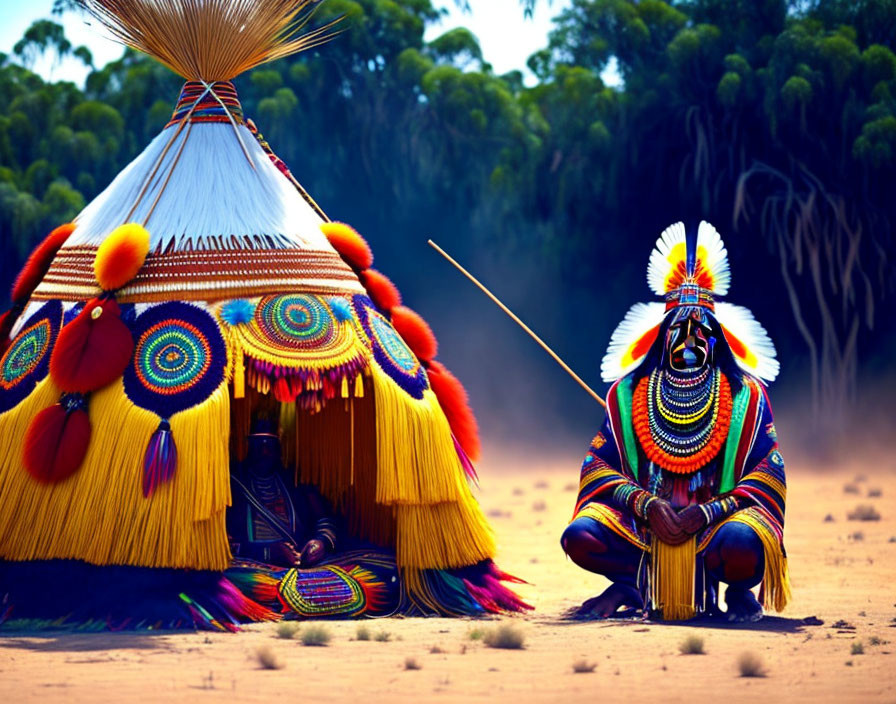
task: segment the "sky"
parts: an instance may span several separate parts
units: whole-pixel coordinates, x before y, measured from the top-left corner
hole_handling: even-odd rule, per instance
[[[519,0],[470,0],[471,12],[465,14],[450,0],[436,1],[434,5],[447,9],[448,15],[438,24],[427,29],[426,38],[431,39],[452,28],[463,26],[471,30],[478,38],[486,61],[492,64],[495,73],[500,74],[516,69],[523,70],[529,84],[534,83],[534,78],[526,68],[526,60],[533,53],[546,45],[552,18],[569,4],[569,0],[541,0],[531,18],[526,18]],[[35,19],[50,18],[53,0],[31,0],[27,2],[3,2],[0,11],[0,52],[8,53]],[[52,18],[64,26],[66,35],[74,46],[85,45],[92,52],[95,64],[100,66],[119,57],[123,51],[119,45],[105,37],[101,28],[87,25],[83,17],[70,13],[60,18]],[[56,64],[50,57],[45,57],[32,68],[47,79],[70,80],[82,85],[89,70],[74,58]]]

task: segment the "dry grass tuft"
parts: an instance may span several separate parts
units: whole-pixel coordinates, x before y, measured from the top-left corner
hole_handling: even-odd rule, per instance
[[[856,641],[851,644],[850,655],[860,655],[864,654],[864,646],[862,641]]]
[[[369,641],[371,637],[370,629],[364,625],[359,625],[356,630],[355,637],[357,641]]]
[[[299,624],[293,621],[284,621],[277,624],[276,629],[276,636],[281,639],[293,639],[298,631],[299,629]]]
[[[276,654],[270,646],[265,645],[257,648],[255,652],[255,656],[259,664],[263,669],[274,670],[282,669],[285,665]]]
[[[539,480],[534,484],[534,488],[539,489],[548,489],[550,485],[548,484],[550,483],[545,480]]]
[[[682,655],[700,655],[705,654],[703,637],[693,634],[685,637],[685,638],[679,645],[679,650]]]
[[[482,640],[485,634],[485,629],[478,627],[470,630],[467,635],[470,640],[477,641]]]
[[[536,512],[541,512],[546,510],[547,506],[546,502],[543,500],[536,500],[532,506],[532,510]]]
[[[572,664],[573,673],[591,673],[595,671],[597,663],[591,662],[583,659],[575,662]]]
[[[422,669],[422,665],[413,657],[406,657],[404,663],[404,670],[418,670]]]
[[[854,510],[848,514],[848,519],[854,521],[877,521],[881,519],[881,514],[871,505],[861,504],[856,506]]]
[[[849,483],[843,486],[843,492],[847,494],[859,494],[859,487],[852,483]]]
[[[331,634],[323,625],[308,625],[302,632],[300,637],[303,645],[308,646],[322,647],[328,645],[331,639]]]
[[[514,487],[511,493],[515,496],[521,496],[525,494],[525,490],[523,488],[519,487]]]
[[[822,521],[827,523],[835,521],[834,516],[828,512]]]
[[[436,645],[435,645],[431,647],[429,652],[432,654],[442,654],[446,652],[440,647],[441,646]]]
[[[869,488],[866,495],[870,498],[878,498],[882,496],[883,492],[881,488],[876,487],[872,488]]]
[[[525,637],[521,628],[512,624],[502,624],[486,632],[483,637],[483,641],[488,647],[502,649],[523,649],[525,645]]]
[[[760,656],[753,652],[744,652],[739,657],[737,661],[738,669],[741,677],[765,677],[767,673],[765,666]]]
[[[378,642],[389,642],[392,638],[392,633],[385,631],[378,631],[374,636],[374,640]]]

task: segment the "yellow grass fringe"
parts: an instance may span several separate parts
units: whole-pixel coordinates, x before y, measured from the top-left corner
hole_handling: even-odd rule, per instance
[[[758,535],[763,545],[765,561],[765,569],[760,591],[760,597],[763,607],[767,610],[773,609],[777,612],[783,611],[791,597],[791,590],[787,560],[782,550],[777,535],[764,521],[759,510],[754,507],[733,514],[728,520],[744,523],[752,528]]]
[[[400,505],[396,506],[397,528],[397,540],[396,544],[397,562],[400,568],[439,569],[463,567],[494,557],[496,549],[494,535],[480,507],[468,490],[467,496],[457,502],[436,504],[427,506]]]
[[[225,525],[225,509],[230,503],[228,436],[230,415],[228,390],[225,383],[205,402],[169,419],[179,458],[173,479],[158,487],[149,499],[142,495],[143,454],[150,438],[158,426],[160,418],[131,404],[119,381],[92,395],[89,408],[92,426],[91,444],[81,468],[70,478],[53,486],[36,483],[21,467],[20,455],[4,458],[0,504],[0,557],[11,560],[78,559],[100,565],[119,564],[136,566],[225,570],[231,560]],[[21,442],[23,433],[12,438],[4,432],[2,443]]]
[[[25,473],[22,462],[24,437],[32,419],[41,411],[58,402],[61,394],[48,375],[45,379],[38,383],[33,391],[16,406],[0,415],[0,501],[5,501],[4,496],[9,473]]]
[[[460,501],[467,486],[464,471],[456,451],[448,422],[432,390],[425,391],[422,400],[414,399],[405,392],[374,363],[370,367],[375,399],[377,443],[377,502],[385,504],[429,504]]]
[[[666,544],[654,537],[651,546],[650,579],[650,599],[654,608],[661,610],[664,620],[686,620],[694,617],[696,613],[695,597],[696,538],[692,538],[683,544],[674,546]]]

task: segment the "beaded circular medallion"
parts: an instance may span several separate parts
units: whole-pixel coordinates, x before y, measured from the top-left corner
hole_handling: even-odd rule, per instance
[[[123,380],[125,392],[134,404],[165,418],[205,401],[224,382],[227,357],[225,343],[214,318],[206,311],[196,306],[178,302],[171,302],[152,307],[137,317],[132,329],[136,341],[133,359],[125,371]]]
[[[411,351],[386,318],[375,308],[371,300],[366,296],[356,295],[353,299],[353,304],[364,331],[370,342],[375,360],[391,379],[411,396],[418,399],[423,398],[423,393],[428,387],[428,381],[424,369],[415,354]]]
[[[51,349],[61,326],[63,311],[60,301],[48,301],[27,320],[14,340],[0,359],[0,413],[10,409],[27,397],[39,382],[45,378],[48,372]]]
[[[339,317],[325,297],[307,294],[289,294],[262,298],[257,303],[251,320],[246,324],[232,326],[231,331],[237,338],[243,351],[251,358],[276,367],[308,369],[332,369],[347,364],[358,364],[363,358],[363,349],[352,325]]]

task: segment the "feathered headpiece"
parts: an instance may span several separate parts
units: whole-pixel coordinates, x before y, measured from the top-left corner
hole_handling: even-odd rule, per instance
[[[612,335],[610,345],[601,365],[603,381],[611,383],[637,369],[644,360],[655,341],[666,316],[683,307],[702,307],[719,323],[734,360],[742,370],[767,382],[773,381],[779,372],[779,367],[774,346],[766,331],[748,309],[728,303],[715,301],[717,297],[727,295],[730,283],[730,272],[726,248],[718,232],[711,224],[701,221],[695,238],[688,238],[683,223],[679,222],[668,227],[660,236],[650,257],[647,274],[648,284],[655,294],[664,297],[665,302],[638,303],[632,306]]]

